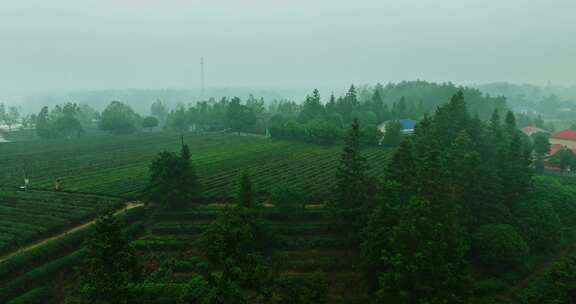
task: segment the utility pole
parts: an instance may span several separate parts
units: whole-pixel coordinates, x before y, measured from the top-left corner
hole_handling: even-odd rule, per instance
[[[205,94],[205,79],[204,62],[204,57],[201,57],[200,60],[200,66],[201,70],[200,71],[201,89],[201,97],[204,98]]]

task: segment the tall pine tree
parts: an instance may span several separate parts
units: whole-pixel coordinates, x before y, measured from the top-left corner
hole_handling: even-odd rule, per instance
[[[336,176],[337,180],[333,205],[333,210],[338,220],[345,227],[349,227],[347,234],[348,239],[353,243],[357,242],[359,236],[359,232],[364,223],[363,217],[366,204],[368,199],[367,194],[368,175],[367,171],[369,167],[365,158],[361,155],[360,146],[360,127],[357,119],[354,119],[350,132],[345,141],[345,146],[340,158],[340,162]]]
[[[243,171],[240,177],[238,197],[238,203],[242,206],[246,208],[253,207],[254,203],[253,189],[251,180],[249,175],[247,171]]]
[[[129,303],[128,294],[129,284],[134,282],[138,277],[138,270],[135,252],[123,235],[120,220],[114,216],[114,210],[111,208],[106,208],[95,223],[93,235],[87,239],[86,244],[87,255],[81,268],[79,282],[80,286],[79,295],[83,303],[103,303],[116,304]]]

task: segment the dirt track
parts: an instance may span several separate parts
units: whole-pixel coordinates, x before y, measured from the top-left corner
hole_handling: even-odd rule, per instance
[[[48,242],[61,238],[71,233],[87,228],[95,223],[96,219],[90,221],[69,229],[59,234],[40,240],[25,247],[2,256],[0,256],[0,263],[11,258],[16,255],[22,253],[26,252],[43,245]],[[144,204],[140,202],[129,202],[124,209],[118,210],[115,214],[117,215],[122,213],[130,209],[131,209],[143,206]]]

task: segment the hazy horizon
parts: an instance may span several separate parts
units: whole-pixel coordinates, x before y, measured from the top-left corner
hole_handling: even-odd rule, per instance
[[[59,0],[53,1],[23,0],[0,4],[0,99],[6,101],[42,91],[70,91],[131,88],[148,89],[174,88],[197,89],[200,85],[199,57],[206,57],[206,83],[209,88],[257,87],[262,88],[297,87],[344,87],[352,83],[360,84],[418,79],[461,84],[472,84],[504,81],[545,85],[549,79],[553,84],[574,85],[576,42],[571,38],[576,34],[576,20],[572,16],[576,3],[568,0],[534,1],[528,3],[520,0],[488,1],[466,0],[419,1],[415,0],[393,2],[368,0],[345,3],[300,0],[279,4],[268,1],[247,0],[232,2],[104,0],[86,1]]]

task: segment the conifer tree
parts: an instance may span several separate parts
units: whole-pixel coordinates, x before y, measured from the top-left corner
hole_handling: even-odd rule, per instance
[[[240,177],[239,189],[238,196],[238,203],[242,206],[246,208],[253,207],[254,203],[253,190],[252,183],[249,175],[247,171],[243,171]]]
[[[393,227],[389,235],[388,246],[383,252],[383,259],[386,269],[382,274],[380,280],[381,287],[377,294],[378,303],[467,303],[469,288],[469,279],[464,258],[466,246],[457,234],[458,230],[455,226],[454,213],[443,214],[443,210],[437,208],[437,204],[422,198],[413,198],[410,202],[401,206],[397,225]]]
[[[337,173],[337,196],[338,205],[342,208],[352,208],[361,206],[364,198],[361,189],[366,185],[368,165],[366,159],[361,155],[360,146],[360,128],[357,118],[353,122],[349,135],[345,141],[345,146],[340,158],[340,162]]]
[[[525,159],[528,157],[530,151],[526,151],[527,147],[521,142],[520,133],[515,130],[509,134],[511,136],[508,148],[505,157],[505,161],[502,165],[501,170],[501,175],[503,187],[505,203],[510,207],[521,198],[527,192],[531,179],[531,174],[529,168],[529,160]]]
[[[375,113],[376,113],[378,121],[382,121],[386,118],[383,117],[384,107],[384,103],[382,98],[380,94],[380,90],[379,89],[375,89],[372,97],[371,104],[371,110]]]
[[[267,245],[262,228],[256,213],[240,205],[223,209],[217,220],[212,223],[201,236],[199,244],[204,256],[213,270],[208,276],[213,288],[210,303],[265,303],[265,299],[270,299],[273,286],[277,276],[267,264],[265,257],[265,250]],[[212,275],[217,271],[219,275]]]
[[[160,152],[152,162],[149,167],[150,175],[148,184],[144,191],[145,198],[153,202],[159,203],[164,206],[177,207],[190,202],[192,198],[200,194],[201,188],[196,172],[191,162],[190,152],[188,146],[184,144],[181,149],[180,155],[170,152]]]
[[[548,137],[542,134],[536,134],[534,138],[535,165],[536,172],[541,173],[544,171],[544,158],[546,154],[550,151],[550,143]]]
[[[433,118],[433,126],[434,136],[442,147],[447,147],[453,142],[458,135],[460,131],[468,128],[470,120],[470,115],[469,115],[462,91],[460,91],[453,96],[448,104],[438,107]]]
[[[394,153],[386,171],[386,179],[393,181],[400,185],[402,190],[400,193],[400,197],[401,201],[406,202],[410,199],[408,198],[413,195],[415,191],[415,181],[416,171],[413,147],[411,140],[409,138],[405,138],[401,143]]]
[[[396,147],[401,142],[402,138],[402,124],[398,121],[392,121],[387,123],[385,127],[385,131],[384,135],[382,139],[382,144],[386,147]]]
[[[514,113],[510,111],[508,111],[505,118],[505,130],[507,134],[507,136],[512,137],[515,132],[516,134],[519,130],[517,128],[516,123],[516,119]]]
[[[181,148],[181,152],[180,154],[181,158],[187,161],[190,161],[191,159],[191,153],[189,148],[187,144],[183,144]]]
[[[501,121],[499,113],[497,109],[495,109],[492,114],[491,118],[488,124],[488,138],[490,149],[491,155],[495,155],[499,151],[501,147],[505,145],[505,139],[501,124]]]
[[[298,119],[301,123],[305,123],[311,120],[321,118],[325,115],[325,109],[321,102],[321,98],[318,90],[316,88],[313,92],[312,96],[306,96],[306,99],[302,106],[302,110],[301,111]]]
[[[380,191],[376,205],[374,209],[368,217],[366,226],[362,231],[362,242],[360,247],[361,261],[361,268],[371,291],[375,291],[378,286],[379,275],[388,269],[388,268],[382,257],[382,252],[390,247],[389,239],[392,228],[396,226],[398,218],[398,211],[400,207],[404,203],[401,194],[405,188],[395,181],[385,180],[380,186]]]
[[[340,163],[337,172],[336,178],[337,180],[335,192],[336,195],[333,204],[333,210],[337,218],[342,224],[346,223],[344,227],[349,227],[347,234],[348,239],[352,242],[356,242],[359,236],[359,232],[364,223],[363,218],[364,208],[367,201],[367,192],[368,177],[367,173],[368,167],[367,160],[361,155],[360,148],[360,127],[357,119],[354,119],[350,132],[345,141],[345,146],[340,158]]]
[[[86,246],[87,254],[80,273],[80,288],[79,293],[83,303],[102,303],[117,304],[128,303],[128,287],[138,276],[138,271],[135,253],[133,249],[125,238],[122,233],[122,226],[118,218],[114,216],[114,212],[112,208],[107,208],[96,221],[93,234],[86,242]]]

